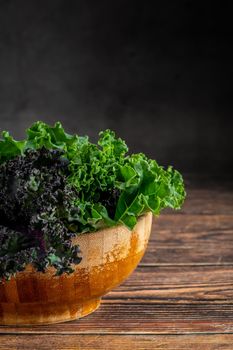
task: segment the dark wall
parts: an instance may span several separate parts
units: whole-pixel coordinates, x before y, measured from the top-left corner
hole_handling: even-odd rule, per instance
[[[118,0],[119,1],[26,0],[22,1],[0,0],[0,130],[8,129],[17,137],[22,137],[25,129],[35,120],[40,119],[52,123],[57,120],[62,121],[68,131],[83,134],[89,134],[94,140],[101,129],[112,128],[122,137],[126,139],[132,151],[142,151],[155,158],[164,165],[171,163],[182,171],[221,172],[228,172],[232,170],[231,157],[233,149],[232,92],[232,48],[231,13],[226,1],[215,9],[208,0],[200,5],[195,1],[168,1],[157,2]]]

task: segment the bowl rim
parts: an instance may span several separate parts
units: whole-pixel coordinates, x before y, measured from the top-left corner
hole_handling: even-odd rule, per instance
[[[147,211],[141,215],[137,218],[137,222],[132,230],[129,229],[126,225],[122,224],[115,225],[113,226],[107,227],[94,231],[81,233],[76,235],[77,236],[72,237],[71,241],[78,239],[81,236],[87,234],[92,235],[101,234],[101,235],[106,232],[110,231],[115,228],[118,227],[118,228],[126,230],[131,233],[134,231],[139,222],[145,218],[153,217],[153,213],[151,211]],[[45,271],[44,273],[36,270],[33,266],[32,264],[27,264],[24,270],[20,271],[15,274],[14,278],[17,278],[18,274],[31,274],[32,272],[38,274],[45,274],[49,273],[50,275],[52,272],[52,277],[56,277],[58,278],[61,276],[57,275],[57,276],[53,273],[57,270],[52,266],[48,266]],[[80,244],[77,242],[73,244]],[[8,281],[4,281],[3,283],[7,282]]]
[[[74,231],[75,236],[71,238],[73,239],[72,240],[83,235],[91,234],[95,234],[104,232],[110,230],[111,230],[117,227],[119,228],[123,228],[128,230],[132,232],[135,228],[136,226],[143,218],[153,216],[153,214],[151,211],[147,211],[141,214],[137,217],[137,221],[133,229],[131,229],[128,227],[123,223],[121,223],[121,222],[115,225],[103,227],[104,228],[99,228],[98,230],[82,232],[80,233],[77,232],[76,234]]]

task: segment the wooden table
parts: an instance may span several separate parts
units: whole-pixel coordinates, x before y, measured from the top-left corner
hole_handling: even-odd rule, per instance
[[[193,181],[187,181],[188,196],[182,211],[178,212],[167,211],[154,221],[152,235],[147,252],[140,265],[129,279],[122,285],[107,295],[103,300],[101,308],[93,314],[77,321],[49,326],[25,327],[16,328],[12,327],[0,327],[0,349],[101,349],[122,350],[147,349],[186,350],[233,349],[233,186],[229,182],[223,183],[212,181],[208,179],[199,182]]]

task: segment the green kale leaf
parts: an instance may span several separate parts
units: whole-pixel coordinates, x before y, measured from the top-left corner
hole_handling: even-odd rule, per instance
[[[53,127],[39,121],[33,124],[26,132],[26,139],[21,141],[14,140],[7,132],[3,132],[0,142],[0,272],[0,278],[6,278],[23,269],[29,261],[40,271],[44,271],[49,266],[55,267],[57,274],[73,272],[72,264],[78,264],[80,260],[78,246],[72,246],[71,238],[78,234],[94,231],[106,227],[122,224],[126,225],[129,229],[133,229],[139,217],[149,211],[158,216],[163,208],[180,209],[185,198],[185,192],[183,180],[181,174],[170,166],[166,169],[141,153],[135,154],[129,154],[126,142],[117,137],[113,131],[107,130],[100,132],[97,144],[91,143],[87,136],[71,135],[66,132],[58,121]]]

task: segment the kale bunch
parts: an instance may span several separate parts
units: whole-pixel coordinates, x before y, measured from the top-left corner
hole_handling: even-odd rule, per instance
[[[68,184],[66,180],[68,171],[68,160],[63,157],[63,152],[59,150],[48,150],[43,147],[38,150],[32,150],[28,149],[23,156],[19,156],[0,165],[0,279],[4,277],[8,278],[18,271],[22,271],[28,263],[32,263],[37,270],[44,272],[48,266],[54,266],[58,274],[65,272],[69,273],[72,272],[72,263],[77,264],[82,260],[79,256],[79,247],[72,245],[71,239],[75,234],[68,229],[68,217],[73,210],[77,211],[72,204],[78,196],[77,191]]]
[[[154,160],[149,159],[143,153],[133,154],[128,154],[128,147],[122,139],[116,137],[115,133],[109,129],[99,133],[99,141],[95,144],[90,142],[87,136],[68,135],[58,121],[53,127],[41,122],[36,122],[28,129],[25,140],[17,141],[13,139],[8,132],[3,132],[0,141],[0,278],[8,278],[15,273],[24,269],[29,262],[39,271],[45,271],[48,266],[53,266],[58,274],[72,272],[72,264],[80,263],[79,246],[72,246],[72,237],[83,233],[121,224],[132,230],[136,224],[139,216],[150,211],[156,216],[166,207],[177,209],[181,208],[185,197],[184,183],[181,174],[170,166],[166,170]]]

